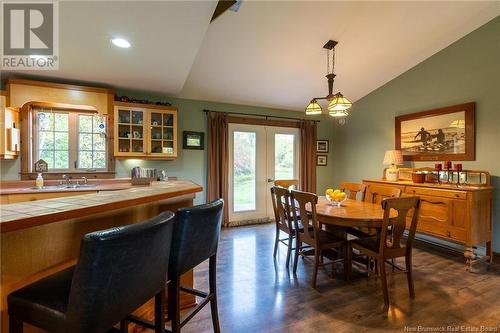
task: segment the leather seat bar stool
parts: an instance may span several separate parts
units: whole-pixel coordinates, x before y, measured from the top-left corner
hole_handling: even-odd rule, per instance
[[[173,227],[174,213],[166,212],[145,222],[89,233],[82,238],[78,262],[75,266],[47,277],[15,291],[8,296],[9,333],[23,333],[23,322],[36,326],[50,332],[61,333],[101,333],[115,330],[112,327],[149,300],[154,297],[158,307],[162,307],[164,286],[166,282]],[[160,315],[154,318],[158,325],[163,325],[164,316]]]
[[[220,231],[222,224],[223,208],[224,202],[222,198],[209,203],[188,208],[179,209],[176,214],[172,239],[172,245],[168,273],[168,282],[167,286],[168,296],[168,315],[171,322],[171,329],[164,329],[164,332],[180,332],[182,327],[197,313],[210,302],[214,332],[220,332],[218,316],[216,289],[216,258]],[[180,276],[193,269],[207,259],[209,260],[209,293],[198,290],[180,286]],[[204,299],[195,307],[181,320],[180,313],[180,290]],[[159,328],[154,323],[132,315],[127,318],[130,321],[152,329]]]

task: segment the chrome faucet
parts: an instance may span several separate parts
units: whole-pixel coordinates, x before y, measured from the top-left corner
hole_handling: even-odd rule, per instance
[[[62,176],[63,180],[60,181],[60,184],[63,185],[71,185],[71,181],[69,177],[70,176],[68,176],[64,174]]]

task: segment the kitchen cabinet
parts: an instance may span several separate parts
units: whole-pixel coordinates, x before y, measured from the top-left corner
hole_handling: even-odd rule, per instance
[[[0,159],[16,159],[19,153],[20,147],[19,115],[19,110],[16,108],[6,107],[6,94],[2,91],[0,94]]]
[[[114,109],[114,154],[116,158],[166,159],[167,160],[177,158],[177,109],[172,107],[143,104],[138,104],[119,102],[115,102]]]

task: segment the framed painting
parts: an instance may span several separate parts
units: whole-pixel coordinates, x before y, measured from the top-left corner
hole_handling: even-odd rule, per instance
[[[448,161],[458,160],[462,161],[471,160],[475,160],[475,103],[471,102],[422,112],[399,116],[395,118],[395,149],[402,151],[404,160],[423,161],[447,160]]]
[[[183,131],[183,149],[187,149],[202,150],[204,149],[204,132]]]
[[[327,166],[327,155],[317,155],[317,161],[316,165],[319,166]]]
[[[329,140],[316,140],[316,152],[319,153],[328,153],[329,151]]]

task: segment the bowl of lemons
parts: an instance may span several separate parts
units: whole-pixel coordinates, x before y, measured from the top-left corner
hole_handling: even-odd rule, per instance
[[[346,193],[338,189],[335,190],[331,189],[327,189],[325,195],[326,195],[326,199],[330,202],[331,205],[335,206],[340,207],[342,202],[346,200],[347,196]]]

